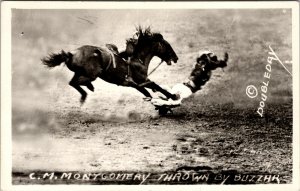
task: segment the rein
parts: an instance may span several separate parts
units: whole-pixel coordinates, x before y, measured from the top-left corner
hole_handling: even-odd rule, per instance
[[[163,60],[161,60],[161,62],[147,75],[147,79],[163,62]],[[142,87],[148,84],[149,82],[150,81],[146,82],[145,82],[141,84],[138,85],[141,87]],[[131,64],[128,64],[128,75],[126,75],[127,80],[129,76],[129,65]],[[139,58],[138,60],[142,65],[143,63]]]
[[[156,71],[156,69],[165,61],[161,60],[159,64],[158,62],[158,65],[156,67],[151,70],[151,73],[150,71],[148,75],[147,76],[147,77],[151,75],[152,73]],[[142,65],[143,63],[143,61],[139,59],[138,60]],[[129,65],[131,64],[128,64],[128,77],[129,75]],[[130,62],[130,59],[129,60]]]
[[[152,70],[147,76],[147,77],[151,75],[163,62],[163,60],[161,60],[161,62],[153,69]]]

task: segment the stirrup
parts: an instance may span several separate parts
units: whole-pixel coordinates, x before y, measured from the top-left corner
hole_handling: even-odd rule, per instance
[[[125,77],[125,81],[130,82],[134,82],[131,76],[127,75]]]

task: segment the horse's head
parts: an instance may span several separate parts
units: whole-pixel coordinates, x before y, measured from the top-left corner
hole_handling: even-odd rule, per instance
[[[228,53],[225,53],[224,58],[223,60],[218,60],[217,56],[212,53],[213,52],[207,51],[205,51],[200,53],[196,60],[197,62],[194,67],[190,75],[189,79],[193,82],[195,87],[192,88],[195,88],[197,90],[209,80],[211,73],[211,71],[216,69],[219,68],[223,68],[227,66],[228,57]]]
[[[143,55],[149,54],[153,56],[156,56],[160,58],[164,61],[169,65],[171,65],[172,60],[175,64],[176,63],[178,59],[178,57],[172,47],[163,37],[160,33],[153,33],[151,32],[149,27],[143,31],[140,27],[137,32],[138,39],[136,47],[136,51],[144,52],[142,53]]]
[[[171,61],[174,61],[172,62],[176,63],[178,59],[178,57],[170,44],[164,39],[162,35],[158,33],[154,33],[152,39],[153,37],[153,41],[154,47],[153,47],[155,51],[155,55],[162,59],[164,61],[169,65],[171,65]]]

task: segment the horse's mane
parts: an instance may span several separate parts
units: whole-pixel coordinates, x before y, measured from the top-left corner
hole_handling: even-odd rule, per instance
[[[149,26],[144,28],[140,26],[138,26],[137,28],[136,26],[136,31],[135,35],[136,34],[138,38],[141,37],[151,37],[158,34],[158,35],[162,35],[160,33],[154,32],[151,31],[151,27]]]
[[[137,39],[133,38],[128,38],[130,39],[126,39],[126,45],[131,44],[136,45],[137,41]]]
[[[139,26],[137,27],[136,28],[136,35],[139,37],[152,36],[151,27],[149,26],[144,29],[142,28],[144,27]]]

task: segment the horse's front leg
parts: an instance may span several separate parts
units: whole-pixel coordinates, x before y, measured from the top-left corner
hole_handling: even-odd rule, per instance
[[[73,87],[81,94],[81,98],[80,101],[82,105],[85,101],[87,96],[87,94],[80,86],[80,85],[84,85],[88,87],[91,91],[94,91],[94,88],[92,84],[91,85],[91,81],[93,81],[94,80],[88,77],[82,76],[78,74],[75,73],[75,74],[69,83],[69,85]]]
[[[151,99],[152,97],[151,95],[144,87],[140,86],[133,81],[126,81],[126,86],[132,87],[136,89],[144,95],[145,95],[148,100],[148,98]]]
[[[146,82],[141,85],[140,86],[140,87],[144,87],[152,89],[154,91],[158,91],[162,93],[164,95],[169,99],[170,97],[173,100],[177,100],[178,98],[179,97],[175,94],[173,94],[164,89],[154,82],[149,80],[146,81]]]

